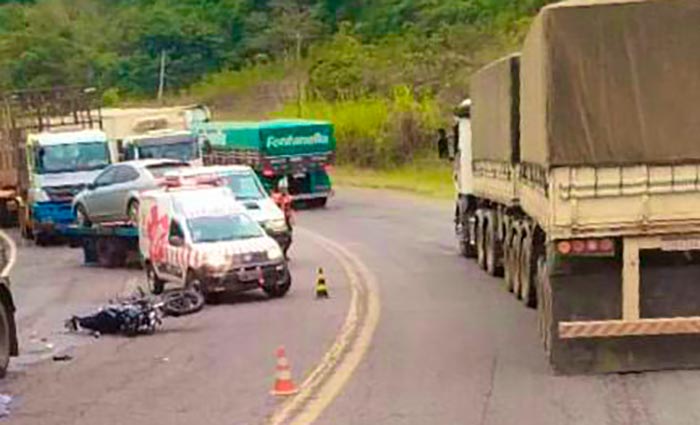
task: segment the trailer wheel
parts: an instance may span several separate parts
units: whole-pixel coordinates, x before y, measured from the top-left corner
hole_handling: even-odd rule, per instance
[[[548,269],[545,257],[541,255],[537,261],[536,289],[537,301],[537,309],[538,327],[541,339],[547,356],[551,354],[552,334],[552,299],[551,286],[549,280]]]
[[[506,290],[510,292],[514,291],[515,280],[515,276],[516,270],[514,262],[514,256],[515,250],[514,248],[512,232],[508,232],[503,244],[504,256],[504,278]]]
[[[495,221],[495,214],[489,213],[489,218],[486,224],[485,231],[485,238],[484,242],[485,250],[485,268],[488,274],[492,276],[502,276],[503,272],[503,266],[498,262],[499,249],[497,239]]]
[[[536,301],[535,294],[536,290],[533,277],[532,250],[532,240],[530,235],[526,235],[522,240],[519,259],[519,263],[520,298],[524,305],[528,307],[535,307]]]
[[[521,284],[520,261],[520,254],[522,247],[522,239],[520,234],[518,231],[514,231],[511,244],[512,249],[511,252],[511,265],[512,287],[512,291],[517,300],[519,299],[521,294]]]
[[[485,237],[484,232],[485,227],[484,225],[484,221],[483,210],[478,210],[476,217],[476,230],[475,235],[477,259],[477,263],[480,268],[484,270],[486,269]]]

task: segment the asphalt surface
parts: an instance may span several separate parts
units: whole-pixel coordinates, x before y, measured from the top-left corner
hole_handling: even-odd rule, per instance
[[[452,231],[453,205],[388,193],[343,189],[326,210],[302,212],[297,218],[302,226],[329,238],[358,256],[377,278],[381,303],[381,316],[369,350],[345,387],[315,423],[324,424],[458,424],[491,425],[516,424],[695,425],[700,423],[700,371],[571,377],[554,376],[546,364],[537,334],[535,311],[525,308],[502,288],[501,280],[488,277],[470,261],[457,256]],[[295,286],[286,299],[271,301],[258,297],[208,308],[201,314],[169,322],[163,331],[151,337],[63,340],[55,345],[67,348],[75,357],[68,363],[19,359],[0,389],[15,396],[10,423],[259,424],[276,409],[277,402],[268,395],[272,380],[274,347],[285,343],[297,382],[313,369],[338,332],[348,306],[348,284],[336,260],[310,239],[298,238],[294,252]],[[106,271],[81,267],[79,252],[58,248],[43,250],[24,248],[14,275],[24,339],[41,347],[41,335],[59,339],[55,322],[70,312],[93,307],[142,272],[134,271]],[[312,300],[314,268],[320,263],[327,269],[333,297],[328,302]]]
[[[219,305],[208,306],[200,313],[182,318],[166,318],[162,329],[154,335],[131,338],[104,336],[98,339],[88,335],[70,335],[63,331],[63,321],[72,315],[88,313],[114,296],[127,292],[145,274],[139,270],[109,270],[82,266],[82,252],[64,247],[44,248],[21,245],[17,264],[12,275],[24,355],[13,360],[8,378],[0,384],[0,391],[13,396],[10,424],[262,424],[280,402],[268,394],[273,387],[277,347],[284,344],[297,384],[312,369],[332,342],[346,315],[349,299],[348,283],[339,263],[330,254],[302,235],[298,235],[291,252],[292,288],[285,298],[270,300],[260,291],[224,299]],[[318,266],[323,266],[331,296],[328,300],[315,300],[315,274]],[[73,359],[67,362],[52,362],[53,354],[68,353]]]
[[[554,375],[546,364],[538,336],[535,311],[524,307],[502,288],[502,280],[489,277],[471,261],[457,256],[452,225],[454,206],[449,202],[430,202],[392,193],[345,190],[325,211],[309,212],[302,217],[303,223],[357,253],[378,278],[381,294],[382,314],[370,351],[343,392],[321,417],[317,424],[391,424],[558,425],[694,425],[700,423],[700,371],[685,371],[619,375],[563,377]]]

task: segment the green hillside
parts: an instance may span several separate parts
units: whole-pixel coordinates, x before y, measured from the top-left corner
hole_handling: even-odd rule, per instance
[[[338,124],[340,158],[361,165],[381,165],[408,161],[427,146],[425,141],[436,127],[445,125],[450,107],[468,93],[468,76],[476,67],[508,51],[516,49],[532,16],[546,0],[55,0],[0,1],[0,90],[57,85],[88,84],[103,89],[106,102],[152,102],[158,90],[161,59],[165,65],[165,92],[167,99],[207,101],[218,115],[228,117],[252,117],[276,115],[300,115],[334,120]]]

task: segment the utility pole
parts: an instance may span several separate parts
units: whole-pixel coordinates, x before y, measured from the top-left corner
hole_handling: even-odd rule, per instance
[[[166,52],[164,48],[161,52],[160,63],[159,81],[158,94],[158,100],[161,104],[163,95],[165,79],[165,72]]]
[[[302,119],[303,95],[303,83],[302,81],[303,75],[301,75],[300,71],[297,71],[297,117]],[[302,61],[302,49],[303,37],[301,33],[297,31],[296,36],[296,59],[297,65],[301,70],[302,66],[301,59]]]

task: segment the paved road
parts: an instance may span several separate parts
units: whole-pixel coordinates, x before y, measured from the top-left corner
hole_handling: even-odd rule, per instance
[[[523,307],[501,288],[501,280],[488,277],[470,261],[457,256],[453,242],[452,226],[453,206],[449,203],[432,203],[384,193],[346,190],[327,210],[305,214],[302,222],[358,253],[378,278],[381,290],[382,313],[371,350],[340,397],[322,416],[318,424],[383,424],[564,425],[697,425],[700,421],[700,372],[690,371],[583,377],[554,377],[544,359],[537,334],[535,312]]]
[[[348,283],[339,263],[328,253],[307,237],[299,234],[292,251],[293,286],[286,298],[270,301],[261,293],[245,294],[206,308],[199,314],[177,319],[166,319],[164,328],[154,335],[134,338],[76,336],[66,335],[62,330],[63,320],[72,314],[89,312],[102,302],[124,291],[134,279],[141,279],[144,272],[136,270],[110,270],[82,267],[80,251],[61,247],[49,248],[21,247],[13,278],[24,355],[13,363],[8,379],[2,382],[0,391],[16,396],[10,422],[14,424],[253,424],[262,423],[279,402],[269,395],[274,379],[275,349],[285,344],[295,377],[300,383],[305,372],[311,370],[332,342],[345,317],[349,301]],[[315,271],[320,266],[324,267],[332,297],[318,302],[314,296]],[[58,351],[68,352],[75,358],[69,362],[54,362],[49,359]],[[46,349],[46,343],[55,345],[51,351]],[[46,356],[48,361],[35,363]]]
[[[381,317],[369,350],[338,398],[319,416],[318,424],[354,424],[595,425],[697,425],[700,421],[700,372],[690,371],[582,377],[556,377],[547,368],[537,337],[535,312],[524,308],[501,288],[501,281],[486,276],[469,261],[456,256],[453,244],[450,204],[429,202],[382,192],[344,190],[327,210],[306,212],[299,216],[300,224],[338,242],[361,258],[377,278],[381,301]],[[296,376],[309,373],[335,337],[348,304],[348,289],[339,266],[310,239],[298,241],[294,273],[309,275],[296,281],[310,281],[315,257],[322,254],[335,283],[334,297],[328,304],[309,301],[311,286],[297,285],[288,299],[271,302],[243,302],[211,308],[197,316],[174,322],[157,336],[130,340],[106,338],[75,350],[76,360],[63,364],[49,362],[22,368],[3,384],[4,390],[20,396],[12,423],[171,423],[258,424],[277,407],[267,395],[271,379],[271,351],[280,341],[288,345]],[[42,323],[57,303],[75,308],[100,300],[132,274],[126,270],[115,275],[80,268],[75,252],[57,249],[42,260],[21,261],[15,278],[35,279],[49,267],[56,281],[33,281],[17,292],[21,304],[30,306],[21,323]],[[85,298],[78,297],[88,287]]]

